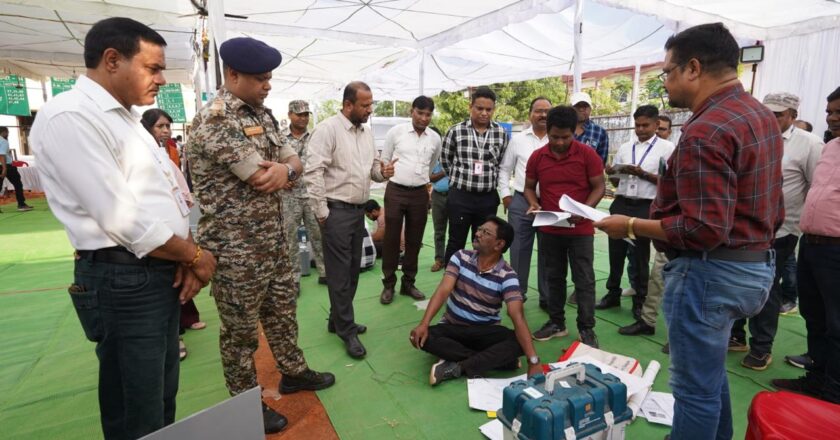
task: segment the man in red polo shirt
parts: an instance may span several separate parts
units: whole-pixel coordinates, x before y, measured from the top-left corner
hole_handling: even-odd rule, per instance
[[[602,158],[590,147],[575,140],[574,133],[578,117],[574,107],[559,106],[552,109],[547,116],[548,144],[534,151],[527,163],[524,195],[530,205],[528,213],[539,210],[559,211],[559,200],[565,194],[575,200],[593,207],[597,205],[605,193]],[[579,217],[574,216],[568,220],[572,227],[543,226],[539,228],[545,239],[540,244],[539,252],[543,253],[549,292],[548,310],[549,319],[544,326],[533,334],[534,339],[543,341],[569,334],[565,325],[566,280],[569,265],[572,270],[572,277],[577,294],[579,339],[584,343],[593,347],[599,347],[594,330],[595,282],[593,265],[594,253],[594,230],[592,222]],[[539,199],[535,189],[539,183],[540,193]]]
[[[731,328],[735,320],[757,314],[767,300],[775,269],[773,240],[784,219],[782,172],[783,143],[778,123],[770,110],[745,91],[738,77],[739,45],[722,23],[695,26],[668,38],[663,69],[664,84],[672,107],[692,109],[693,115],[684,125],[680,140],[659,183],[657,195],[652,204],[650,220],[615,214],[595,224],[612,238],[643,236],[652,238],[657,249],[667,254],[670,261],[664,268],[665,289],[663,306],[670,344],[670,383],[675,400],[671,440],[692,439],[730,439],[733,435],[731,407],[725,362]]]

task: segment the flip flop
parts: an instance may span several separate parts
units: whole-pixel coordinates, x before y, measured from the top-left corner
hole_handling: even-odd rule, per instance
[[[190,329],[195,330],[201,330],[205,328],[206,328],[206,323],[201,321],[199,321],[190,325]]]
[[[180,361],[182,361],[186,358],[188,354],[186,346],[183,340],[184,339],[179,338],[179,357]]]

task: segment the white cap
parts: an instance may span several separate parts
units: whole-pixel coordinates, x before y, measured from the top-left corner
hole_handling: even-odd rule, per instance
[[[588,104],[591,108],[592,102],[590,95],[584,92],[577,92],[572,95],[569,103],[573,106],[581,102],[586,102],[584,103]]]

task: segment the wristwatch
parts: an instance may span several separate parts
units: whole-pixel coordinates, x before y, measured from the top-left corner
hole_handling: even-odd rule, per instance
[[[294,181],[299,177],[298,174],[290,165],[286,164],[288,171],[288,180],[290,181]]]
[[[528,357],[528,363],[531,365],[539,365],[540,363],[540,358],[537,356],[530,356],[532,357]]]

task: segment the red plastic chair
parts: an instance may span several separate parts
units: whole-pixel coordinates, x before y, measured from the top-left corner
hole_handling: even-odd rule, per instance
[[[840,438],[840,406],[817,399],[802,395],[783,391],[775,392],[764,391],[759,393],[753,398],[748,415],[748,427],[745,438],[749,440],[817,440],[821,439],[834,440]]]

